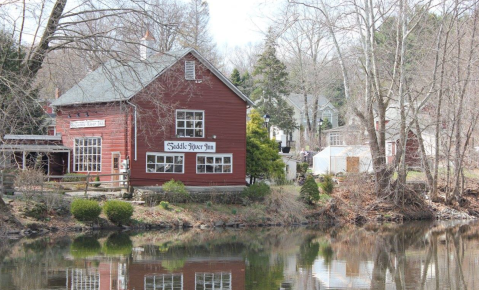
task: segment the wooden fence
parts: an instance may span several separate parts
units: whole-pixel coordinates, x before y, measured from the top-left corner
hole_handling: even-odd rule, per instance
[[[45,191],[70,192],[84,192],[86,196],[88,191],[110,191],[129,190],[130,184],[129,174],[125,173],[118,174],[108,174],[64,175],[60,176],[54,175],[45,175],[43,183],[38,185],[40,187]],[[16,174],[1,172],[0,177],[0,194],[13,194],[15,190],[14,185]],[[97,176],[98,178],[105,177],[111,177],[112,181],[96,181]]]

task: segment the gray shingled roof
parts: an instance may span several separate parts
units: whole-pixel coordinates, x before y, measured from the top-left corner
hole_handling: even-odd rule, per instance
[[[287,96],[287,97],[293,105],[297,107],[300,111],[303,111],[304,105],[304,95],[302,94],[291,93],[291,94]],[[319,96],[319,100],[318,104],[319,106],[319,110],[325,109],[323,108],[331,102],[324,96]],[[307,97],[308,103],[311,107],[314,101],[314,96],[308,93]],[[334,107],[333,105],[334,110],[338,110]]]
[[[177,51],[170,51],[166,53],[152,56],[146,61],[140,61],[125,63],[121,63],[115,60],[110,60],[88,75],[59,98],[52,103],[53,106],[65,106],[77,104],[97,103],[121,101],[125,101],[130,99],[179,60],[189,53],[192,53],[241,98],[251,104],[252,102],[245,96],[226,78],[208,62],[203,58],[199,54],[196,50],[189,48]]]

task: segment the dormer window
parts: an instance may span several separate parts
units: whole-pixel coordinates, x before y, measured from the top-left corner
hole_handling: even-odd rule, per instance
[[[195,61],[185,61],[185,80],[194,80],[196,79],[195,72]]]

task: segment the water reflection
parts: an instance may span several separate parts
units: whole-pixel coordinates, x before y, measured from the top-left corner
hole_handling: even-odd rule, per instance
[[[51,237],[13,242],[4,240],[0,242],[0,289],[53,289],[146,290],[169,289],[201,290],[205,289],[240,290],[250,289],[265,290],[291,289],[306,290],[331,289],[479,289],[479,282],[474,279],[479,269],[479,224],[449,223],[415,223],[404,225],[394,225],[336,228],[322,230],[301,228],[289,229],[280,228],[248,230],[180,231],[132,233],[104,233],[66,237]]]

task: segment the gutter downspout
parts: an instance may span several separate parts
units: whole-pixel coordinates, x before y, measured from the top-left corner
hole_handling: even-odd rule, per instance
[[[126,102],[134,108],[134,129],[135,133],[134,138],[134,144],[135,148],[134,157],[134,161],[137,161],[137,106],[132,103],[131,102],[127,100]]]

